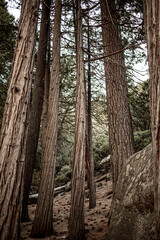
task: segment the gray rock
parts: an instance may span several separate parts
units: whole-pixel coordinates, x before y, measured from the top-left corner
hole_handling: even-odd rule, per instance
[[[71,190],[71,181],[69,182],[65,185],[65,191],[67,192]]]
[[[154,208],[153,180],[153,175],[152,154],[151,145],[146,147],[146,148],[130,157],[127,161],[126,165],[123,168],[118,181],[113,198],[111,215],[108,235],[106,239],[113,240],[155,240],[155,231]]]
[[[110,160],[111,158],[109,154],[108,156],[101,160],[100,164],[101,170],[101,171],[105,170],[103,171],[107,173],[110,172],[111,167]]]
[[[106,163],[110,162],[110,158],[111,156],[109,154],[108,156],[102,159],[100,163],[100,165],[102,165]]]

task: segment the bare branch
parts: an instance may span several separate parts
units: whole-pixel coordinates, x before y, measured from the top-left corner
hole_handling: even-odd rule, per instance
[[[92,61],[99,60],[112,56],[122,52],[133,47],[137,47],[137,46],[141,45],[141,43],[136,45],[133,44],[118,51],[108,54],[108,55],[95,58],[88,59],[84,60],[84,63]]]

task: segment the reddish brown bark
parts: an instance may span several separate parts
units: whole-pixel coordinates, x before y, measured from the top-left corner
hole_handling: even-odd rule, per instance
[[[48,236],[53,234],[53,207],[54,185],[54,180],[56,160],[57,135],[58,125],[58,113],[59,91],[59,78],[60,56],[60,36],[61,14],[61,0],[56,0],[55,5],[54,31],[53,40],[52,66],[49,95],[48,120],[48,124],[46,134],[46,142],[44,152],[43,166],[41,176],[38,200],[35,216],[31,233],[31,237],[43,237]]]
[[[42,121],[41,138],[41,167],[43,168],[44,151],[45,147],[46,139],[46,134],[48,119],[48,113],[49,95],[50,77],[50,66],[51,62],[50,51],[51,51],[50,46],[50,30],[48,36],[48,41],[47,58],[45,70],[44,85],[43,108],[42,106]]]
[[[160,0],[147,0],[149,1],[144,0],[144,10],[145,24],[147,40],[148,50],[149,73],[150,75],[150,98],[151,120],[152,142],[152,147],[154,166],[154,201],[156,221],[157,240],[160,239],[160,184],[159,180],[160,176]]]
[[[133,135],[131,118],[129,106],[127,96],[127,92],[125,68],[124,61],[122,53],[118,53],[105,59],[105,70],[106,84],[107,106],[108,115],[109,133],[109,139],[111,158],[112,167],[113,187],[115,187],[118,177],[126,158],[127,158],[134,153],[134,140]],[[116,23],[117,16],[116,15],[115,2],[112,0],[100,0],[101,7],[102,21],[102,33],[104,49],[104,56],[106,56],[121,49],[121,42],[119,36],[118,27]]]
[[[76,119],[75,132],[74,155],[72,177],[71,205],[69,223],[69,240],[81,240],[85,239],[84,218],[84,201],[85,179],[85,161],[86,139],[86,126],[85,103],[85,92],[84,69],[84,64],[82,46],[82,24],[81,13],[80,0],[76,1],[77,12],[76,21],[77,25],[76,30],[77,39],[76,37],[77,63],[77,67],[76,100]]]
[[[33,0],[32,3],[28,0],[22,2],[22,8],[18,33],[15,50],[11,75],[10,84],[7,97],[6,105],[4,113],[2,129],[2,133],[0,141],[0,213],[0,240],[14,239],[12,240],[19,239],[20,227],[20,220],[22,200],[23,183],[24,163],[25,150],[27,127],[27,120],[28,110],[30,103],[30,99],[32,80],[32,76],[34,55],[34,51],[36,35],[36,30],[38,14],[39,2],[38,0]]]
[[[24,183],[23,197],[22,212],[22,221],[27,221],[29,220],[28,211],[28,200],[29,196],[30,188],[32,181],[33,170],[36,158],[36,154],[39,136],[42,109],[44,89],[45,64],[46,60],[47,40],[46,36],[48,35],[50,12],[50,10],[51,0],[44,0],[42,3],[42,14],[40,32],[38,52],[37,59],[37,63],[36,74],[34,82],[34,86],[33,97],[29,121],[28,130],[27,140],[26,145],[25,160]]]
[[[94,178],[94,164],[93,151],[92,134],[92,108],[91,101],[92,103],[91,96],[92,96],[91,89],[91,66],[89,61],[88,64],[88,107],[87,122],[88,128],[87,126],[88,134],[88,154],[90,174],[89,177],[89,208],[94,208],[96,205],[96,188]],[[92,58],[91,57],[90,50],[90,35],[89,18],[88,21],[88,59]]]

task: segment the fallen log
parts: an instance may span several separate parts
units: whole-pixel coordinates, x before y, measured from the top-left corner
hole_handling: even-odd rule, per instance
[[[61,186],[54,189],[54,197],[61,193],[70,191],[71,189],[71,182],[69,182],[65,185]],[[33,204],[37,203],[38,195],[38,193],[34,194],[29,195],[29,203],[27,204]],[[112,174],[108,173],[95,180],[95,183],[102,181],[106,179],[106,181],[111,179],[111,175]],[[86,184],[85,190],[89,188],[87,186]]]
[[[111,180],[111,175],[112,174],[108,173],[104,175],[99,178],[94,182],[96,183],[102,181],[106,179],[106,181]]]
[[[71,183],[69,182],[65,185],[61,186],[54,189],[54,196],[56,196],[61,193],[64,192],[66,192],[70,190],[71,188]],[[29,203],[27,204],[32,204],[37,203],[38,196],[38,192],[37,194],[33,194],[29,195]]]

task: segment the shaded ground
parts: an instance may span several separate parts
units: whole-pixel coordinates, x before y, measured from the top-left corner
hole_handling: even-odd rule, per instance
[[[97,205],[95,209],[90,210],[88,206],[89,204],[88,194],[88,190],[86,191],[85,210],[85,222],[86,240],[106,240],[106,234],[108,229],[107,224],[108,226],[108,220],[111,203],[112,193],[111,181],[107,182],[104,180],[96,184],[97,189],[96,193],[97,197]],[[61,239],[67,239],[68,231],[68,220],[70,205],[70,197],[71,191],[66,193],[62,193],[54,198],[54,213],[53,217],[54,231],[54,235],[50,237],[43,239],[47,240],[52,239],[56,240]],[[34,239],[29,237],[32,225],[32,223],[21,223],[21,239],[26,239],[31,240]],[[29,211],[31,219],[33,220],[35,212],[36,206],[35,204],[29,206]]]

